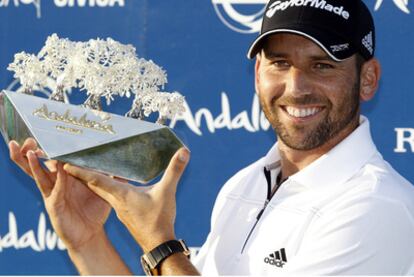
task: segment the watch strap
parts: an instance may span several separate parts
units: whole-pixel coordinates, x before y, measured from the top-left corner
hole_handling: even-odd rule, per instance
[[[183,253],[188,257],[190,256],[190,252],[188,248],[183,240],[171,240],[166,242],[165,242],[160,245],[156,247],[148,253],[144,254],[142,258],[145,260],[151,270],[153,270],[157,268],[161,263],[165,259],[173,254],[182,252]]]

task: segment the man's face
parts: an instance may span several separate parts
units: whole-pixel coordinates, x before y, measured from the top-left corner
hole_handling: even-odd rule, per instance
[[[267,42],[256,63],[256,87],[264,113],[275,130],[280,140],[290,148],[298,150],[311,150],[319,147],[336,137],[341,131],[349,129],[349,133],[358,124],[359,116],[359,76],[357,76],[356,61],[355,55],[341,62],[335,62],[315,43],[301,36],[290,34],[277,34],[268,38]]]

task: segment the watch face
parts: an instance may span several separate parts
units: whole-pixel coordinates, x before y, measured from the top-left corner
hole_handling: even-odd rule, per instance
[[[146,275],[151,276],[153,275],[151,269],[149,265],[146,261],[142,255],[141,260],[141,264],[144,271]]]

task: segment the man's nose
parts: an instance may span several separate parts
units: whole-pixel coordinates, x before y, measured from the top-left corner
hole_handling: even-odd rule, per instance
[[[295,67],[291,67],[286,77],[286,93],[288,93],[294,96],[306,95],[311,93],[310,81],[307,73],[303,70],[299,68]]]

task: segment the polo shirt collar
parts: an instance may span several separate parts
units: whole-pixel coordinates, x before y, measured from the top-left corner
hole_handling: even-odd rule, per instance
[[[289,177],[289,182],[293,181],[298,184],[308,187],[326,186],[332,184],[342,184],[351,178],[359,169],[363,167],[366,163],[374,154],[378,152],[371,138],[369,121],[365,116],[360,116],[360,125],[347,137],[328,152],[320,157],[302,170]],[[277,142],[270,150],[264,159],[264,165],[272,168],[276,165],[280,165],[280,155]]]

